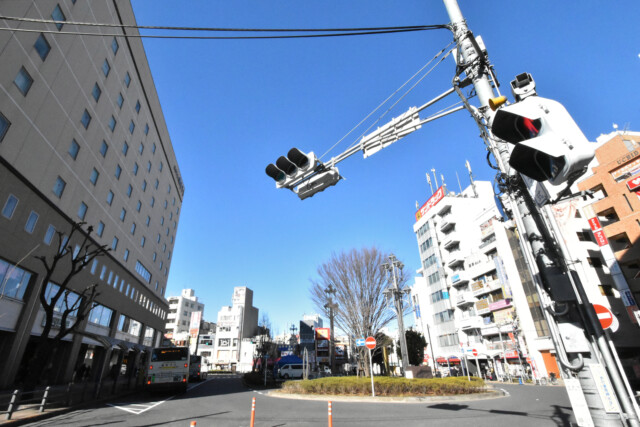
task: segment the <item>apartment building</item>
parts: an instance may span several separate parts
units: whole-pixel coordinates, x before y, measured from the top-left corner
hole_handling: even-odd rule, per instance
[[[38,296],[43,285],[51,292],[62,275],[55,274],[51,283],[42,283],[44,268],[35,256],[51,256],[58,250],[57,231],[68,236],[73,223],[84,222],[93,227],[92,243],[109,247],[111,252],[97,259],[68,285],[75,299],[88,283],[98,283],[97,305],[76,334],[67,336],[53,363],[57,381],[68,381],[79,365],[90,365],[94,374],[124,360],[135,361],[145,347],[156,345],[164,331],[168,306],[164,297],[184,191],[182,179],[141,40],[124,36],[138,34],[134,28],[77,27],[66,22],[72,21],[135,25],[134,13],[128,1],[100,1],[46,0],[0,2],[2,16],[58,21],[54,23],[5,22],[7,26],[32,31],[0,31],[0,241],[0,313],[0,348],[7,357],[0,366],[0,388],[20,381],[33,346],[33,337],[41,334],[44,319]],[[66,244],[78,248],[82,235]],[[70,32],[90,33],[95,35],[61,34]]]
[[[258,316],[259,310],[253,306],[253,291],[247,287],[235,287],[232,298],[232,305],[222,307],[218,314],[217,321],[216,340],[214,346],[214,364],[221,369],[240,369],[239,362],[241,361],[243,341],[256,335],[258,331]],[[254,355],[245,355],[244,360],[250,360]],[[246,365],[242,367],[246,370]]]
[[[546,323],[542,315],[533,284],[522,255],[514,225],[504,222],[497,206],[491,182],[475,182],[459,194],[447,192],[446,187],[440,187],[416,214],[416,221],[413,228],[417,238],[422,266],[412,288],[412,299],[416,326],[425,337],[430,347],[427,352],[430,365],[441,371],[464,362],[466,356],[471,372],[483,374],[492,369],[497,375],[516,374],[530,370],[539,376],[547,376],[549,372],[558,372]]]
[[[197,312],[204,313],[204,304],[199,301],[193,289],[183,289],[180,296],[171,296],[167,298],[169,303],[169,310],[167,316],[167,321],[165,331],[165,337],[172,339],[178,339],[183,334],[188,334],[191,326],[192,314]]]

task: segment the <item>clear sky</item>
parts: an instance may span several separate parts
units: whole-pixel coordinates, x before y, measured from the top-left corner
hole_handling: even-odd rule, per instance
[[[215,321],[219,307],[230,304],[233,286],[247,286],[254,291],[254,305],[269,316],[277,333],[315,311],[309,299],[309,280],[331,253],[374,245],[395,254],[412,273],[421,266],[413,226],[416,201],[422,205],[431,194],[424,174],[434,168],[445,177],[449,190],[458,191],[457,173],[464,188],[469,183],[463,161],[470,160],[476,179],[493,180],[477,128],[465,110],[434,122],[366,160],[358,153],[337,166],[345,180],[305,201],[285,189],[278,190],[263,169],[292,147],[322,155],[453,39],[447,29],[399,34],[314,39],[227,41],[147,40],[143,41],[186,188],[166,295],[176,295],[184,288],[193,288],[205,307],[204,319]],[[638,0],[566,2],[562,1],[458,0],[471,30],[483,38],[504,93],[511,99],[508,82],[523,71],[533,74],[539,95],[563,102],[590,141],[612,130],[612,123],[638,131],[638,88],[640,41],[637,24],[640,8]],[[442,24],[449,23],[443,2],[434,0],[265,1],[261,0],[203,1],[132,0],[138,24],[240,28],[340,28]],[[449,57],[386,116],[381,123],[427,101],[450,87],[455,65]],[[322,159],[341,154],[360,134],[359,129]],[[458,101],[453,96],[422,113],[422,117]]]

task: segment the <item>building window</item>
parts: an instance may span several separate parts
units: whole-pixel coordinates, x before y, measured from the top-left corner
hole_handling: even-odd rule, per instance
[[[119,107],[119,109],[121,109],[123,105],[123,100],[124,102],[123,96],[120,92],[117,99],[117,104]]]
[[[112,40],[111,47],[114,54],[115,55],[116,55],[119,48],[119,46],[116,38],[114,37]]]
[[[100,154],[101,154],[103,158],[107,156],[106,155],[108,150],[108,144],[103,139],[100,150]]]
[[[123,223],[126,217],[126,209],[122,208],[121,211],[120,215],[120,219]]]
[[[85,219],[88,207],[84,202],[81,202],[77,213],[78,217],[82,220],[84,220]]]
[[[589,242],[592,241],[591,236],[591,232],[587,230],[582,230],[584,231],[580,231],[576,232],[579,241],[585,241]]]
[[[116,165],[115,173],[115,177],[118,179],[119,179],[121,175],[122,169],[120,166],[121,165]]]
[[[164,209],[167,209],[168,205],[168,202],[165,198],[164,205]]]
[[[591,267],[601,269],[603,266],[601,259],[597,257],[587,257],[587,260],[589,264]]]
[[[125,260],[123,261],[128,261],[129,255],[130,253],[128,249],[126,249],[124,253],[123,259]]]
[[[131,121],[130,124],[129,129],[131,134],[133,134],[135,127],[135,125],[133,121]]]
[[[156,179],[154,184],[154,188],[157,189],[158,189],[159,185],[159,181],[160,180]]]
[[[147,171],[150,172],[151,172],[152,164],[149,160],[147,166]]]
[[[161,237],[160,233],[158,233],[157,238],[157,243],[160,243]]]
[[[131,198],[132,192],[132,187],[129,183],[127,190],[127,195],[130,199]]]
[[[66,21],[65,15],[63,13],[58,3],[54,9],[51,15],[51,18],[55,21],[60,21],[55,23],[56,29],[61,30],[63,26],[63,21]]]
[[[153,207],[154,207],[155,203],[155,198],[152,196],[150,203],[150,206]]]
[[[164,163],[160,162],[158,169],[161,173],[163,169],[163,164]]]
[[[129,147],[127,142],[125,141],[124,140],[122,151],[123,154],[126,158],[128,151]]]
[[[1,113],[0,114],[0,142],[3,140],[11,124],[5,116]]]
[[[105,77],[108,77],[110,70],[110,66],[107,59],[106,58],[103,64],[102,69],[102,70]]]
[[[164,225],[165,220],[164,217],[161,217],[160,225]]]
[[[140,114],[139,113],[141,108],[141,104],[140,104],[139,100],[138,100],[135,106],[136,113]]]
[[[136,271],[141,277],[145,279],[147,283],[150,283],[151,279],[151,274],[144,266],[139,260],[138,262],[137,260],[135,269]]]
[[[60,177],[58,176],[52,190],[55,195],[59,198],[61,198],[63,193],[66,186],[66,182]]]
[[[133,172],[134,176],[138,176],[137,175],[139,169],[139,167],[136,161],[134,164]]]
[[[71,142],[68,152],[68,153],[75,161],[77,158],[77,156],[80,148],[78,143],[77,143],[75,139],[74,138]]]
[[[143,180],[142,188],[143,192],[145,192],[147,187],[147,183],[146,180]]]
[[[94,167],[90,177],[90,182],[95,186],[97,183],[99,177],[99,173]]]
[[[2,215],[8,219],[11,219],[16,208],[18,203],[18,199],[14,196],[11,193],[6,201],[2,211]]]
[[[110,327],[113,310],[110,309],[100,304],[96,304],[91,310],[88,317],[88,321],[94,324],[106,327]]]
[[[48,55],[51,49],[50,45],[43,34],[40,34],[34,45],[34,47],[41,58],[43,62],[44,61]]]
[[[146,238],[143,236],[142,235],[140,243],[141,247],[144,247],[146,242]]]
[[[0,281],[3,285],[0,289],[0,298],[5,297],[11,298],[19,300],[23,300],[25,292],[32,274],[24,270],[17,266],[8,263],[0,259]]]
[[[98,224],[97,229],[97,235],[102,238],[105,226],[105,225],[101,220]]]
[[[114,237],[112,243],[111,247],[114,252],[117,248],[118,243],[119,241],[117,237]]]
[[[153,261],[155,262],[157,258],[157,254],[155,251],[153,254]]]
[[[56,230],[54,226],[50,224],[48,227],[43,240],[46,245],[50,245]]]
[[[33,80],[29,73],[28,73],[24,67],[22,67],[14,80],[14,83],[22,94],[26,96],[32,85]]]
[[[136,224],[134,223],[133,222],[130,230],[130,231],[133,236],[135,233],[136,228]]]
[[[140,199],[137,203],[136,207],[136,211],[139,212],[140,212],[141,208],[141,203]]]
[[[108,126],[112,133],[113,132],[114,132],[116,125],[116,120],[114,116],[111,116]]]
[[[129,87],[131,82],[131,78],[129,72],[126,72],[125,79],[124,77],[124,82],[127,88],[128,87]]]
[[[145,135],[148,135],[149,130],[149,126],[150,125],[146,124],[145,125],[144,131]],[[154,147],[152,151],[154,154],[155,152],[155,145],[154,143]]]
[[[85,109],[81,119],[81,122],[84,128],[87,130],[92,118],[88,111]]]
[[[149,226],[150,224],[150,216],[147,216],[146,221],[146,226]]]
[[[106,200],[108,205],[111,206],[114,198],[114,193],[110,190],[107,195],[107,196]]]
[[[95,83],[92,92],[92,96],[93,96],[95,101],[98,102],[101,95],[101,90],[97,83]]]

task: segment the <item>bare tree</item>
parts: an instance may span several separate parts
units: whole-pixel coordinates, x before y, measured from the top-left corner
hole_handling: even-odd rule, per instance
[[[68,335],[74,333],[96,305],[95,299],[99,294],[97,290],[98,283],[87,284],[81,290],[76,287],[79,292],[73,292],[68,288],[74,278],[92,262],[95,258],[103,255],[110,251],[105,245],[96,245],[90,236],[94,228],[90,225],[85,233],[82,229],[85,223],[73,223],[69,236],[65,236],[62,231],[56,231],[57,239],[56,252],[51,256],[41,255],[36,257],[43,265],[45,272],[39,294],[40,303],[45,313],[45,319],[43,329],[28,364],[28,372],[25,384],[25,389],[33,389],[40,380],[48,364],[54,357],[61,340]],[[61,279],[54,286],[50,284],[53,278]],[[57,330],[54,335],[50,337],[52,330]]]
[[[397,316],[387,303],[383,294],[383,290],[394,285],[380,266],[387,261],[388,255],[373,247],[359,250],[353,249],[348,252],[333,253],[330,259],[317,268],[319,279],[312,279],[310,291],[312,300],[317,309],[323,312],[327,299],[326,289],[331,285],[335,288],[334,301],[338,305],[335,309],[335,322],[338,328],[355,338],[360,338],[374,335]],[[400,289],[404,288],[409,278],[402,268],[398,275],[398,285]],[[365,362],[365,368],[368,372],[368,367]],[[407,313],[410,308],[406,306]]]

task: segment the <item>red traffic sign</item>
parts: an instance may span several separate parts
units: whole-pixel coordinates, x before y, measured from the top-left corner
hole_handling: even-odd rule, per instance
[[[478,352],[477,349],[474,348],[472,351],[473,356],[478,356]]]
[[[366,338],[365,342],[365,346],[369,349],[371,350],[375,349],[376,345],[376,341],[374,337],[370,336],[371,337]]]
[[[597,304],[593,304],[594,309],[603,329],[611,328],[614,333],[618,329],[619,325],[618,321],[607,307]]]

